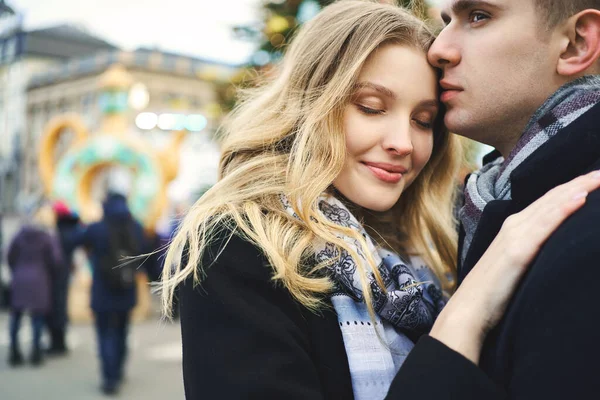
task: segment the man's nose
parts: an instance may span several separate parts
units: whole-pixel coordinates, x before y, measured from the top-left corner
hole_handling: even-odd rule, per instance
[[[459,49],[452,40],[449,29],[447,26],[438,36],[428,51],[428,62],[435,67],[442,69],[451,66],[457,65],[460,61],[461,56]]]

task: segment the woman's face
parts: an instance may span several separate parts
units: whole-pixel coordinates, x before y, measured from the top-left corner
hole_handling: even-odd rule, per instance
[[[430,158],[433,147],[433,125],[439,109],[437,91],[437,78],[433,68],[428,64],[425,52],[410,47],[394,44],[390,44],[381,47],[368,58],[359,76],[354,94],[344,110],[344,125],[347,153],[344,167],[333,183],[336,189],[356,205],[375,211],[387,211],[397,202],[403,192],[416,178]]]

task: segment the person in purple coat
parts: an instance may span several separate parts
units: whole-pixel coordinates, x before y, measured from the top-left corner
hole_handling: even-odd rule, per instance
[[[9,364],[14,367],[23,363],[23,358],[19,344],[19,333],[22,317],[25,312],[29,313],[31,317],[33,336],[32,349],[30,361],[34,365],[40,365],[43,361],[41,345],[41,337],[44,325],[45,316],[50,312],[52,302],[51,295],[52,277],[56,274],[63,264],[61,250],[56,237],[52,234],[50,229],[54,224],[54,214],[49,207],[41,207],[34,215],[32,222],[25,224],[12,240],[8,250],[8,263],[12,276],[11,284],[10,325],[10,345]]]

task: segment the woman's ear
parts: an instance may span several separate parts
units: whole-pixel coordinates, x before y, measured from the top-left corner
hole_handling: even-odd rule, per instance
[[[557,70],[558,74],[567,77],[578,75],[585,75],[589,73],[597,73],[597,62],[600,57],[600,10],[591,9],[587,9],[575,15],[568,20],[565,27],[565,39],[569,39],[566,47],[561,54],[557,66]]]

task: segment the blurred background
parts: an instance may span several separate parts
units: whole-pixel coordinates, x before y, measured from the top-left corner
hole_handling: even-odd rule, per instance
[[[330,0],[171,0],[167,2],[155,0],[0,0],[0,254],[0,303],[5,311],[9,308],[12,273],[6,262],[7,248],[34,210],[49,206],[59,217],[67,213],[77,219],[78,226],[84,227],[103,218],[102,203],[111,189],[111,176],[120,175],[132,215],[143,225],[147,239],[157,245],[167,242],[182,215],[216,180],[219,155],[218,125],[235,104],[237,89],[251,85],[278,61],[296,27],[314,17]],[[100,377],[90,302],[91,270],[87,253],[78,247],[66,261],[70,266],[67,309],[70,322],[66,339],[69,349],[68,357],[47,360],[42,368],[9,368],[9,312],[0,312],[0,376],[2,399],[92,399],[102,396],[97,388]],[[137,302],[128,339],[130,347],[127,382],[120,395],[128,399],[183,398],[179,329],[176,323],[160,321],[156,296],[149,293],[146,276],[137,277]],[[487,148],[465,141],[469,156],[464,173],[474,168]],[[23,347],[32,340],[33,330],[25,323],[20,332]],[[435,0],[429,3],[429,16],[439,18]],[[46,332],[41,341],[49,341]]]

